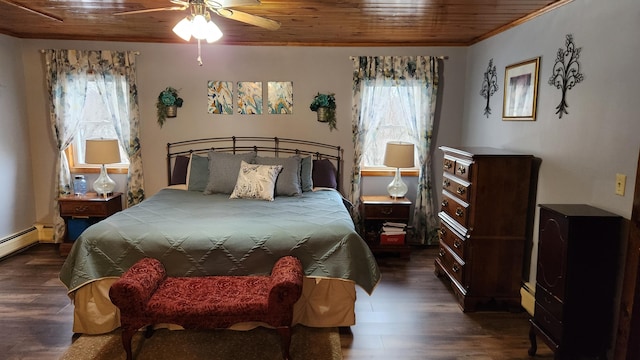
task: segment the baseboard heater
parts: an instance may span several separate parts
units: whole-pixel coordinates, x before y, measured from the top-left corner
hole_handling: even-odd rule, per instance
[[[39,235],[38,229],[34,226],[1,239],[0,240],[0,259],[15,252],[25,248],[35,243],[39,243]]]
[[[531,283],[525,282],[520,290],[521,296],[521,304],[524,309],[533,317],[535,306],[535,289]]]

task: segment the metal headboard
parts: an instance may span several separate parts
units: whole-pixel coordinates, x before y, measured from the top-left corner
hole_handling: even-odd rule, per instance
[[[198,154],[206,154],[209,150],[231,153],[241,153],[251,151],[255,151],[260,155],[268,154],[268,156],[279,157],[283,154],[292,155],[311,156],[315,159],[328,159],[334,162],[336,166],[337,174],[338,190],[341,191],[341,181],[343,149],[339,146],[311,141],[295,139],[274,137],[254,137],[233,136],[229,137],[224,137],[206,138],[167,143],[167,168],[168,184],[171,184],[171,178],[173,166],[176,156],[187,156],[193,153]]]

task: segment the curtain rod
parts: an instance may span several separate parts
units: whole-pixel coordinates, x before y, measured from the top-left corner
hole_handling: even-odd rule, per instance
[[[430,56],[433,57],[442,60],[448,60],[449,58],[449,56],[445,55],[441,55],[439,56]],[[376,55],[360,55],[362,56],[366,56],[377,57]],[[404,55],[386,55],[389,56],[406,56]],[[350,58],[353,58],[358,57],[360,56],[350,56]],[[405,55],[408,56],[414,56],[412,55]],[[425,56],[429,56],[431,55],[422,55]],[[381,55],[385,57],[387,56],[383,55]]]
[[[140,55],[140,52],[138,51],[134,51],[134,55]],[[41,54],[42,53],[45,53],[46,50],[44,49],[40,49]]]

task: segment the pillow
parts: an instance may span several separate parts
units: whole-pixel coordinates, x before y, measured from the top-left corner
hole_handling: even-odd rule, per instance
[[[276,181],[275,193],[279,196],[299,196],[302,192],[300,182],[300,163],[301,159],[298,155],[286,158],[260,157],[256,157],[255,163],[265,165],[282,165],[282,170]]]
[[[191,159],[189,163],[189,169],[187,179],[187,186],[188,190],[193,191],[204,191],[209,177],[208,162],[207,157],[201,156],[195,154],[191,154]]]
[[[248,199],[258,199],[270,201],[274,201],[274,189],[279,173],[283,169],[282,165],[267,165],[249,164],[242,160],[236,183],[233,191],[230,196],[230,200],[239,198]]]
[[[173,170],[170,183],[169,185],[186,184],[187,174],[190,157],[181,155],[175,157]]]
[[[223,153],[210,150],[208,154],[208,164],[209,176],[207,184],[204,190],[205,195],[216,193],[230,194],[234,189],[242,161],[249,163],[253,163],[256,156],[256,152],[252,152],[240,154]]]
[[[304,192],[313,191],[313,186],[312,173],[313,163],[312,156],[302,157],[301,161],[300,180],[301,186],[301,190]]]
[[[312,179],[314,187],[323,187],[337,189],[337,178],[336,180],[337,173],[336,169],[333,163],[328,159],[321,159],[319,160],[313,160],[312,171]]]

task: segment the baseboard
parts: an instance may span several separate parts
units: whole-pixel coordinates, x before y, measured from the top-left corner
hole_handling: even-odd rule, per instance
[[[30,228],[14,234],[8,236],[0,240],[0,258],[4,257],[10,254],[20,250],[31,245],[39,242],[39,232],[35,225]]]

